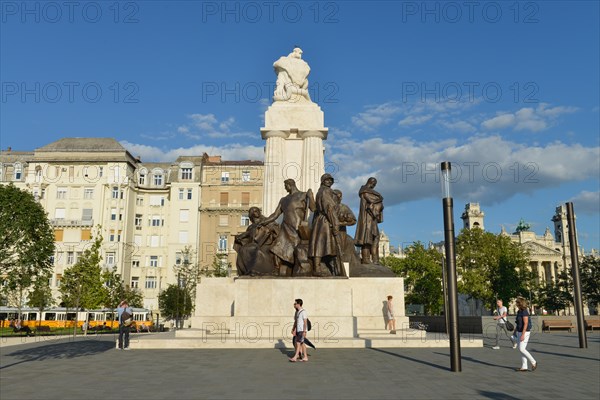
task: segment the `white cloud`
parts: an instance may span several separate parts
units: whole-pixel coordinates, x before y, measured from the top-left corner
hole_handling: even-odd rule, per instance
[[[192,121],[188,124],[177,127],[178,132],[183,134],[191,139],[198,140],[205,138],[228,138],[255,137],[254,133],[242,131],[237,132],[233,131],[235,124],[235,117],[230,117],[222,121],[221,121],[213,114],[203,114],[197,113],[186,116]]]
[[[462,133],[469,133],[474,132],[476,131],[475,127],[468,122],[464,121],[451,121],[453,122],[445,121],[440,121],[440,124],[446,128],[452,131],[456,131]]]
[[[418,116],[410,115],[399,121],[398,125],[401,126],[410,126],[423,124],[423,123],[428,121],[434,116],[432,115],[420,115]]]
[[[526,194],[576,181],[597,178],[598,174],[599,147],[591,148],[576,144],[570,145],[559,142],[538,146],[529,146],[507,140],[498,136],[472,138],[465,142],[447,141],[416,142],[405,138],[390,142],[379,138],[369,139],[361,142],[349,140],[331,146],[328,159],[337,166],[336,183],[344,192],[355,193],[369,176],[377,176],[387,205],[438,197],[440,193],[439,174],[439,162],[447,160],[452,162],[453,181],[452,190],[456,197],[489,205],[502,202],[517,194]],[[349,202],[356,200],[349,196]]]
[[[582,191],[576,196],[567,201],[573,202],[573,207],[576,214],[580,213],[585,214],[590,214],[595,215],[600,213],[600,191],[593,192],[587,191]]]
[[[549,108],[547,103],[540,103],[536,109],[529,107],[522,108],[514,113],[501,113],[494,117],[483,121],[480,126],[486,130],[498,130],[510,128],[515,131],[526,131],[537,132],[545,130],[554,124],[557,117],[564,114],[576,112],[578,110],[576,107],[564,106],[560,106]]]
[[[229,144],[222,146],[217,146],[197,145],[189,147],[182,147],[170,149],[160,148],[159,147],[133,143],[126,141],[119,142],[134,156],[140,156],[143,161],[151,162],[171,162],[176,160],[180,156],[200,156],[204,153],[211,155],[221,155],[223,160],[258,160],[262,161],[264,156],[264,150],[262,146],[246,146],[239,144]]]
[[[365,131],[371,131],[380,126],[389,123],[393,117],[400,113],[400,107],[393,103],[386,103],[374,106],[368,106],[366,111],[358,114],[358,116],[352,117],[352,122],[356,127]]]

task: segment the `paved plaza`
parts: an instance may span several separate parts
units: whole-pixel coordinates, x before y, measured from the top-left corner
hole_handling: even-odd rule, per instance
[[[122,399],[284,399],[501,399],[598,399],[600,395],[600,333],[588,333],[588,349],[580,349],[577,333],[555,333],[534,334],[528,347],[540,366],[535,372],[518,373],[513,368],[520,366],[519,352],[511,348],[508,340],[501,341],[501,350],[491,350],[491,340],[484,338],[484,348],[462,348],[462,373],[450,372],[449,349],[318,349],[310,351],[310,361],[306,363],[290,363],[287,358],[291,351],[275,349],[241,350],[116,350],[113,335],[56,339],[52,340],[43,337],[29,338],[22,344],[20,339],[0,338],[0,399]],[[132,340],[144,340],[143,336],[132,335]]]

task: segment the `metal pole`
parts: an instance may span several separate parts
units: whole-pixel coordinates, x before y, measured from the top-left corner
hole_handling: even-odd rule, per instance
[[[574,295],[575,307],[580,348],[587,348],[587,339],[584,321],[581,288],[578,259],[578,246],[576,234],[575,217],[572,202],[566,203],[567,211],[568,230],[571,261],[571,269],[574,285]]]
[[[444,196],[442,200],[443,204],[444,230],[446,259],[446,271],[448,302],[448,312],[450,349],[451,363],[451,368],[453,372],[461,372],[461,359],[458,311],[458,302],[457,283],[454,232],[453,209],[453,200],[449,193],[449,175],[452,165],[448,162],[443,162],[441,165],[444,192]]]
[[[448,310],[447,284],[446,271],[446,267],[445,258],[443,254],[442,255],[442,265],[443,285],[444,307],[444,313],[446,329],[446,332],[448,335],[449,331]]]

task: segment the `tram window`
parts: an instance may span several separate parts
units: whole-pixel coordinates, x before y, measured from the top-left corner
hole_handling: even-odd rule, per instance
[[[96,313],[89,313],[88,316],[88,320],[91,321],[95,321],[96,319]]]
[[[34,321],[37,320],[37,313],[33,312],[30,312],[28,316],[28,320],[30,321]]]
[[[76,319],[76,313],[67,313],[67,320],[72,321]]]
[[[46,312],[45,319],[45,320],[50,321],[56,320],[56,313],[50,312]]]

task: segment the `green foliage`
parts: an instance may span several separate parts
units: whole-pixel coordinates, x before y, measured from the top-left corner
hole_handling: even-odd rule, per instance
[[[90,247],[86,248],[75,264],[64,272],[63,278],[60,289],[62,301],[66,307],[83,308],[91,309],[100,307],[108,297],[107,290],[103,283],[102,276],[102,271],[100,265],[102,258],[100,254],[100,249],[102,244],[103,238],[100,233],[100,229],[98,226],[98,233]]]
[[[441,261],[441,254],[434,249],[426,249],[421,242],[416,242],[405,249],[406,258],[385,257],[381,261],[383,265],[390,267],[395,274],[404,278],[405,280],[406,302],[410,304],[423,304],[425,308],[425,313],[429,315],[439,314],[443,307],[443,295]]]
[[[35,281],[33,286],[33,290],[29,294],[28,300],[28,304],[30,307],[37,308],[43,311],[43,310],[53,306],[54,304],[54,299],[52,295],[52,291],[50,287],[49,281],[49,277],[43,277]]]
[[[102,272],[102,281],[106,290],[106,296],[103,300],[104,307],[111,308],[116,308],[122,300],[127,300],[128,304],[133,307],[143,307],[143,295],[139,289],[131,288],[123,282],[121,275],[117,273],[116,267],[111,270],[106,270]]]
[[[199,274],[209,277],[226,277],[229,275],[228,271],[232,269],[232,264],[226,261],[226,256],[221,256],[215,255],[210,269],[200,270]]]
[[[566,309],[573,301],[573,297],[569,289],[572,288],[572,279],[568,273],[564,270],[557,276],[555,281],[541,285],[538,290],[538,304],[540,305],[550,312],[557,314],[562,310]]]
[[[495,305],[496,299],[500,298],[507,304],[518,295],[527,292],[531,284],[530,275],[520,271],[526,271],[529,259],[528,253],[520,244],[512,242],[509,237],[502,235],[497,235],[478,229],[463,229],[457,238],[456,243],[458,282],[459,292],[464,293],[473,298],[481,299],[492,309]]]
[[[584,257],[580,265],[580,276],[582,296],[589,305],[597,309],[600,303],[600,257],[596,255],[590,255]]]
[[[159,298],[159,305],[161,316],[167,319],[176,319],[178,315],[180,318],[186,318],[190,316],[192,311],[192,300],[185,288],[170,284],[165,290],[160,293]]]
[[[2,276],[4,293],[6,298],[16,300],[16,306],[21,307],[26,294],[31,287],[38,279],[42,279],[52,273],[52,265],[50,259],[54,252],[54,234],[46,213],[42,206],[36,201],[31,193],[21,190],[11,185],[0,185],[0,276]]]

